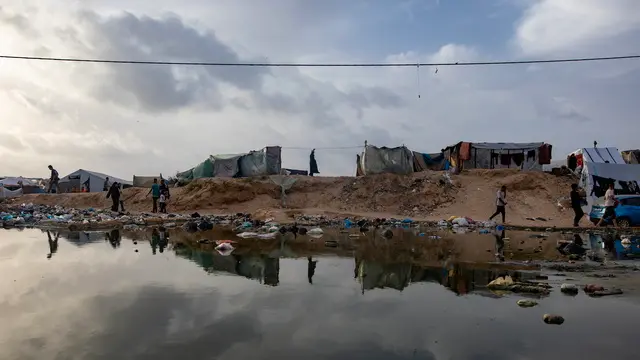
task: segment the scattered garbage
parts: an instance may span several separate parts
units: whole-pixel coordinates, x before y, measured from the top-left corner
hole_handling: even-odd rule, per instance
[[[521,307],[533,307],[537,305],[538,304],[536,301],[529,299],[522,299],[517,301],[517,305]]]
[[[231,244],[227,242],[225,242],[218,244],[215,248],[216,250],[223,251],[231,251],[235,249]]]
[[[560,325],[564,323],[564,319],[562,316],[558,315],[548,314],[544,314],[543,319],[543,321],[547,324],[549,324]]]
[[[500,291],[508,291],[516,293],[526,293],[544,295],[549,295],[551,286],[549,284],[534,282],[523,281],[521,282],[514,282],[512,278],[508,275],[503,277],[499,277],[488,284],[486,287],[493,291],[499,290]]]

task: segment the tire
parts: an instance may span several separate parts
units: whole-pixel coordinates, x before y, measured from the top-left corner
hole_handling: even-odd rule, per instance
[[[631,227],[631,223],[629,219],[627,218],[619,218],[621,219],[617,219],[617,223],[619,227],[623,228],[627,228]]]

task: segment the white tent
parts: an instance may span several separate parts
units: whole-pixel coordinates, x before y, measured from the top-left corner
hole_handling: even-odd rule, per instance
[[[109,177],[109,183],[117,182],[125,185],[132,186],[132,182],[105,174],[87,170],[80,169],[60,179],[59,183],[61,192],[70,192],[74,189],[79,190],[83,185],[88,186],[89,192],[102,192],[106,178]]]
[[[10,187],[19,187],[22,183],[22,186],[35,186],[39,185],[35,182],[27,178],[19,177],[9,177],[1,180],[0,179],[0,184],[1,186]]]
[[[622,157],[621,152],[617,148],[613,147],[606,147],[604,148],[582,148],[577,150],[573,152],[577,159],[578,167],[584,166],[584,163],[600,163],[623,164],[627,164]]]
[[[586,162],[581,174],[580,185],[586,192],[588,205],[586,211],[590,211],[592,204],[601,202],[609,184],[613,183],[616,194],[623,195],[636,194],[640,195],[640,165],[634,164],[626,164]]]

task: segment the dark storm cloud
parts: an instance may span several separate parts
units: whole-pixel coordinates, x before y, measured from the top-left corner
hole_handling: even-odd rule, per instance
[[[218,85],[222,82],[243,90],[254,90],[262,88],[262,77],[270,71],[266,68],[250,67],[193,67],[134,65],[108,65],[109,75],[98,87],[97,95],[123,105],[131,105],[131,99],[146,111],[161,111],[186,107],[198,102],[205,102],[217,109],[225,105],[218,90]],[[114,16],[101,17],[91,12],[82,12],[81,18],[93,30],[96,49],[100,58],[166,61],[236,63],[245,61],[232,48],[225,44],[211,31],[200,31],[186,24],[178,17],[174,15],[158,18],[154,18],[126,13]]]

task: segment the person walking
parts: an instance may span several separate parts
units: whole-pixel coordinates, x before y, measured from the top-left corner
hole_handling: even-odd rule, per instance
[[[574,217],[573,224],[574,227],[579,227],[579,223],[582,218],[585,214],[582,208],[583,197],[579,193],[577,184],[572,184],[571,187],[570,197],[571,205],[575,215]]]
[[[111,210],[115,212],[117,212],[119,208],[120,202],[120,189],[117,182],[114,182],[107,193],[106,197],[112,199],[112,205]]]
[[[160,187],[159,187],[157,178],[154,178],[153,183],[149,192],[147,195],[151,194],[153,200],[152,213],[157,213],[158,211],[158,201],[160,197]]]
[[[109,177],[106,177],[104,183],[103,187],[103,191],[109,191],[110,185]]]
[[[58,171],[54,169],[52,165],[48,165],[48,168],[51,172],[49,181],[49,185],[47,193],[52,193],[53,188],[55,187],[55,193],[59,193],[59,175]]]
[[[605,211],[602,217],[596,226],[601,226],[605,219],[610,218],[612,221],[615,227],[618,227],[617,223],[615,209],[617,200],[615,195],[614,184],[610,183],[607,191],[606,192],[604,197],[605,199],[604,206],[605,204]]]
[[[506,213],[505,208],[507,204],[506,199],[506,186],[502,186],[498,191],[496,194],[496,212],[488,219],[491,220],[500,213],[502,216],[502,221],[503,225],[505,223]]]
[[[159,199],[159,203],[160,213],[165,213],[167,212],[166,207],[166,196],[164,192],[161,192],[160,195]]]

